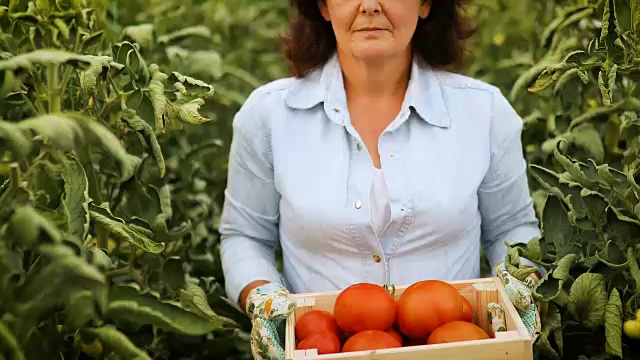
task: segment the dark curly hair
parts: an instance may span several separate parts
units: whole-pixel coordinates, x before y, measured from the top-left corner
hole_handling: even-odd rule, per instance
[[[441,69],[459,70],[464,66],[466,49],[463,42],[474,34],[475,28],[466,17],[464,11],[470,0],[431,0],[432,4],[429,15],[426,19],[419,19],[412,41],[413,52],[434,68]],[[292,74],[297,77],[303,77],[310,72],[326,63],[336,50],[336,40],[331,24],[323,18],[316,0],[291,0],[291,5],[297,12],[288,25],[288,32],[281,37],[284,54],[289,63]]]

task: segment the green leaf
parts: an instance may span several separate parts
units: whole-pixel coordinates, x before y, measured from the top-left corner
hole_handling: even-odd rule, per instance
[[[193,124],[201,124],[210,121],[210,119],[204,117],[199,114],[199,110],[200,106],[204,104],[204,100],[200,99],[195,99],[180,105],[176,105],[172,102],[167,103],[167,112],[168,118],[174,121],[180,121]]]
[[[627,259],[629,263],[630,274],[633,279],[635,283],[635,292],[640,294],[640,269],[638,265],[635,253],[633,247],[629,247],[627,250]]]
[[[622,358],[623,357],[622,348],[622,332],[623,318],[622,320],[623,313],[622,304],[619,292],[616,288],[613,288],[606,306],[605,315],[605,337],[606,335],[605,351],[609,354]]]
[[[125,181],[133,176],[141,163],[141,159],[128,153],[120,141],[115,135],[115,134],[94,119],[89,119],[85,118],[81,123],[90,131],[93,133],[94,137],[100,141],[102,145],[120,164],[121,181]]]
[[[578,70],[578,75],[584,84],[588,84],[589,82],[589,76],[587,72],[583,70]]]
[[[560,358],[558,353],[551,345],[548,338],[557,330],[562,328],[561,319],[561,315],[554,303],[549,304],[549,309],[545,317],[541,317],[541,331],[534,345],[536,352],[546,358],[559,360]]]
[[[604,7],[600,38],[599,39],[600,43],[605,44],[609,43],[609,39],[610,23],[612,13],[610,3],[611,0],[604,0]]]
[[[91,264],[104,271],[109,269],[113,266],[113,262],[107,253],[101,249],[95,246],[92,246],[86,249],[90,254],[91,259],[90,260]]]
[[[49,240],[59,244],[63,239],[58,229],[50,223],[47,219],[42,216],[31,206],[17,206],[10,221],[8,232],[11,236],[13,242],[29,247],[37,244],[41,237],[41,233],[46,234]]]
[[[578,74],[579,70],[578,68],[574,68],[567,71],[561,76],[560,76],[555,84],[553,89],[553,93],[557,95],[562,89],[565,85],[569,84],[570,80],[572,80],[573,77]]]
[[[65,314],[67,317],[69,326],[74,329],[78,329],[93,320],[99,318],[94,305],[94,296],[92,291],[88,290],[81,290],[69,294],[65,305]]]
[[[216,329],[220,326],[219,322],[183,309],[176,303],[161,300],[148,293],[138,293],[135,288],[128,286],[113,286],[110,291],[109,302],[105,316],[116,321],[129,322],[140,325],[145,324],[152,325],[165,330],[187,335],[191,335],[195,336],[207,334]]]
[[[596,253],[596,258],[601,262],[610,267],[614,269],[626,269],[629,265],[629,260],[623,261],[625,259],[625,255],[612,240],[609,240],[602,251]]]
[[[0,61],[0,71],[12,71],[23,68],[24,69],[32,69],[36,64],[47,65],[54,65],[67,64],[82,69],[84,69],[91,65],[90,59],[85,55],[80,55],[55,49],[41,49],[18,55],[7,60]]]
[[[116,63],[124,64],[127,69],[129,77],[134,80],[139,80],[141,73],[144,77],[144,82],[148,81],[149,70],[146,65],[138,50],[138,46],[126,41],[112,45],[112,53],[115,59]]]
[[[157,243],[140,233],[128,227],[124,220],[113,215],[111,212],[107,203],[98,206],[91,203],[89,206],[89,211],[91,219],[105,228],[121,241],[125,241],[145,251],[152,253],[159,253],[164,250],[165,244],[163,243]]]
[[[199,25],[195,26],[192,26],[181,29],[172,33],[166,34],[158,37],[157,44],[168,44],[181,41],[182,40],[189,37],[197,37],[210,38],[212,34],[210,29],[203,25]]]
[[[561,258],[568,254],[575,252],[576,244],[574,240],[575,231],[569,220],[568,215],[563,205],[562,201],[555,196],[548,197],[543,210],[543,214],[542,225],[544,237],[548,243],[552,243],[555,247],[557,258]]]
[[[16,124],[17,128],[23,131],[33,131],[45,138],[46,141],[54,147],[66,152],[70,151],[76,147],[84,138],[81,128],[75,120],[67,114],[46,114],[26,119],[21,121]]]
[[[561,259],[558,263],[557,267],[552,274],[553,278],[557,279],[563,282],[567,281],[571,278],[570,271],[572,266],[576,260],[576,254],[568,254]]]
[[[165,262],[162,269],[162,282],[167,286],[173,291],[177,291],[183,288],[186,284],[186,278],[181,259],[177,256],[168,258]]]
[[[541,252],[540,239],[539,237],[532,239],[528,242],[527,243],[527,252],[530,260],[535,261],[540,261],[542,256]]]
[[[106,74],[113,59],[108,56],[91,56],[87,55],[87,59],[90,61],[90,65],[85,69],[81,71],[79,75],[80,83],[80,94],[82,98],[86,99],[91,96],[95,96],[98,90],[97,83],[98,76],[102,74]]]
[[[150,125],[138,116],[134,110],[128,108],[121,111],[120,117],[134,130],[140,132],[144,139],[146,144],[151,150],[151,152],[157,162],[160,173],[160,177],[164,177],[166,170],[165,160],[159,143]]]
[[[89,49],[94,46],[100,43],[100,39],[101,41],[105,32],[101,30],[100,31],[94,32],[90,34],[86,34],[82,35],[81,39],[83,48],[85,49]]]
[[[70,32],[69,28],[65,22],[61,19],[56,17],[53,21],[57,28],[59,29],[63,36],[65,40],[69,40]]]
[[[8,148],[13,154],[16,159],[23,159],[27,155],[31,148],[31,144],[29,141],[15,124],[8,122],[0,121],[0,142],[3,146],[7,146]]]
[[[205,99],[211,97],[214,93],[214,87],[200,80],[187,76],[181,74],[177,72],[172,72],[168,79],[168,82],[172,82],[174,87],[181,95],[191,97],[199,97]]]
[[[14,312],[20,320],[18,333],[26,337],[35,327],[42,317],[52,316],[52,311],[71,294],[76,291],[85,289],[98,294],[101,288],[106,291],[106,280],[103,274],[96,268],[88,263],[68,246],[59,244],[57,245],[41,245],[38,250],[42,256],[42,260],[46,265],[30,271],[24,282],[16,291],[16,300],[14,306]]]
[[[81,332],[99,338],[102,343],[104,343],[109,350],[118,354],[126,360],[151,360],[148,354],[134,345],[129,338],[112,325],[108,325],[98,328],[83,328]]]
[[[5,355],[7,356],[7,360],[27,360],[22,349],[15,336],[7,326],[0,320],[0,356]]]
[[[128,26],[123,29],[123,37],[132,39],[132,40],[140,45],[143,51],[151,48],[153,44],[154,40],[154,33],[155,29],[153,24],[149,23],[144,23],[146,24],[141,24]]]
[[[607,294],[603,275],[596,273],[582,273],[575,281],[572,285],[569,294],[567,309],[572,316],[583,325],[590,328],[595,328],[603,324],[604,313],[607,302]]]
[[[550,87],[556,81],[559,76],[558,72],[551,73],[547,69],[539,75],[535,82],[528,88],[528,91],[533,93],[542,91]]]
[[[221,326],[230,327],[238,327],[238,324],[234,321],[216,314],[211,308],[207,300],[207,296],[202,288],[192,283],[187,283],[185,289],[180,291],[180,302],[184,308],[203,317],[207,318],[216,323],[220,323]]]
[[[605,106],[594,109],[574,118],[571,122],[569,126],[569,130],[581,124],[597,118],[604,117],[617,112],[621,110],[625,105],[625,101],[619,101],[609,106]]]
[[[589,123],[584,123],[574,128],[566,135],[566,139],[571,143],[585,150],[589,156],[599,163],[603,161],[605,153],[603,144],[599,133],[593,125]]]
[[[89,199],[88,188],[88,181],[86,175],[82,166],[79,162],[73,155],[67,154],[64,160],[63,166],[62,177],[65,182],[65,191],[63,197],[64,208],[68,212],[69,224],[69,233],[76,236],[81,239],[85,239],[89,229],[89,224],[90,220],[88,208]]]
[[[599,72],[598,77],[598,85],[600,90],[604,105],[607,106],[611,106],[612,104],[612,90],[608,89],[605,83],[609,80],[604,78],[606,77],[606,76],[604,68]]]
[[[165,109],[167,105],[167,100],[164,94],[166,83],[168,76],[159,70],[159,68],[156,64],[152,64],[149,68],[150,73],[152,78],[149,87],[150,97],[153,105],[155,117],[156,129],[161,130],[164,134],[165,130],[165,118],[164,120]]]
[[[630,0],[631,4],[632,20],[632,29],[636,36],[640,37],[640,0]]]

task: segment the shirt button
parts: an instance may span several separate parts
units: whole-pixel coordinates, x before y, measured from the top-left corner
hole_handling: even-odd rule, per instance
[[[374,262],[379,263],[381,260],[380,256],[376,254],[374,254],[373,257]]]
[[[393,152],[392,152],[388,155],[392,158],[394,158],[395,157],[395,153]]]
[[[358,200],[357,200],[354,205],[356,209],[360,209],[361,208],[363,204],[362,205],[362,201]]]
[[[404,206],[400,208],[400,211],[403,212],[406,210]]]
[[[332,110],[336,113],[340,113],[340,109],[339,108],[335,108]]]
[[[357,150],[360,151],[361,151],[362,147],[360,143],[357,143],[356,146]]]

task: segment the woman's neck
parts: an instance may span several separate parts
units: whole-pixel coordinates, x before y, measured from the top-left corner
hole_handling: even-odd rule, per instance
[[[409,81],[411,65],[411,52],[392,58],[386,58],[374,61],[363,61],[355,58],[348,54],[343,54],[338,50],[338,57],[343,73],[345,89],[348,98],[357,98],[371,100],[379,100],[399,97],[404,98]]]

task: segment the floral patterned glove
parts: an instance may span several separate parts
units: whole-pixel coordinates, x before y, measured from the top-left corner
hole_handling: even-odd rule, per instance
[[[258,287],[252,290],[249,294],[247,300],[246,311],[252,321],[251,342],[251,348],[254,359],[261,360],[285,360],[284,349],[286,319],[295,310],[296,302],[289,300],[289,292],[281,285],[274,283],[270,283]]]
[[[496,265],[496,272],[498,277],[502,282],[509,298],[514,305],[518,312],[529,333],[535,341],[541,330],[541,323],[539,311],[533,295],[533,290],[540,283],[540,278],[534,273],[529,274],[524,281],[520,281],[508,271],[504,262]],[[525,269],[529,267],[521,265],[520,268]]]

